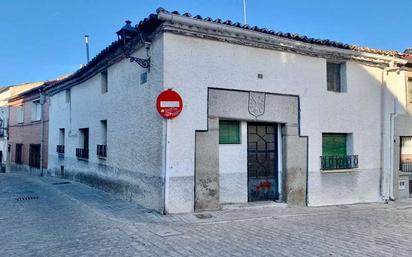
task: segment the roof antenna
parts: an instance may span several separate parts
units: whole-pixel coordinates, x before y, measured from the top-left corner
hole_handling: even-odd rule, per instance
[[[246,9],[246,0],[243,0],[243,12],[244,20],[244,24],[247,24]]]
[[[85,34],[84,39],[86,47],[86,52],[87,62],[88,64],[90,60],[89,57],[89,37],[90,36],[86,35]]]

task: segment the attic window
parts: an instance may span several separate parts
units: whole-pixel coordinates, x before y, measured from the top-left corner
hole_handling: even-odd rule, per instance
[[[107,70],[102,72],[101,73],[101,91],[103,94],[108,92],[108,74]]]
[[[346,90],[345,80],[346,76],[346,64],[344,63],[327,62],[327,89],[328,91],[337,92],[345,92]]]
[[[71,89],[66,89],[65,92],[65,99],[66,103],[70,103],[71,99]]]

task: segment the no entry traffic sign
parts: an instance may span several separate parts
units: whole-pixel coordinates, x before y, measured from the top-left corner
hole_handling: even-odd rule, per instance
[[[177,117],[181,112],[183,108],[183,102],[181,96],[176,92],[170,89],[166,90],[159,94],[157,98],[157,109],[160,115],[165,118],[167,119],[171,119]]]

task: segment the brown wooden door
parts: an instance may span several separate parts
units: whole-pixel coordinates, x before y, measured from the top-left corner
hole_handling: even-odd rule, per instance
[[[30,145],[29,154],[29,166],[37,168],[40,168],[40,145],[36,144],[36,145],[31,144],[33,145]]]

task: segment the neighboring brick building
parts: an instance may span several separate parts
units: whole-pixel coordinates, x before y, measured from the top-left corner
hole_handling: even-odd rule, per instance
[[[33,88],[41,86],[45,82],[34,82],[30,83],[26,83],[17,85],[12,85],[5,87],[1,87],[0,92],[0,160],[2,167],[1,171],[3,172],[7,171],[8,173],[10,170],[9,164],[10,162],[8,148],[8,133],[9,107],[8,103],[9,99],[13,98],[22,93]]]
[[[45,82],[29,90],[17,95],[9,100],[9,127],[10,165],[13,170],[28,171],[31,173],[41,173],[42,169],[39,167],[47,168],[48,127],[49,120],[48,109],[48,102],[45,97],[42,97],[42,93],[45,86],[54,82]],[[43,147],[43,155],[40,153]]]

